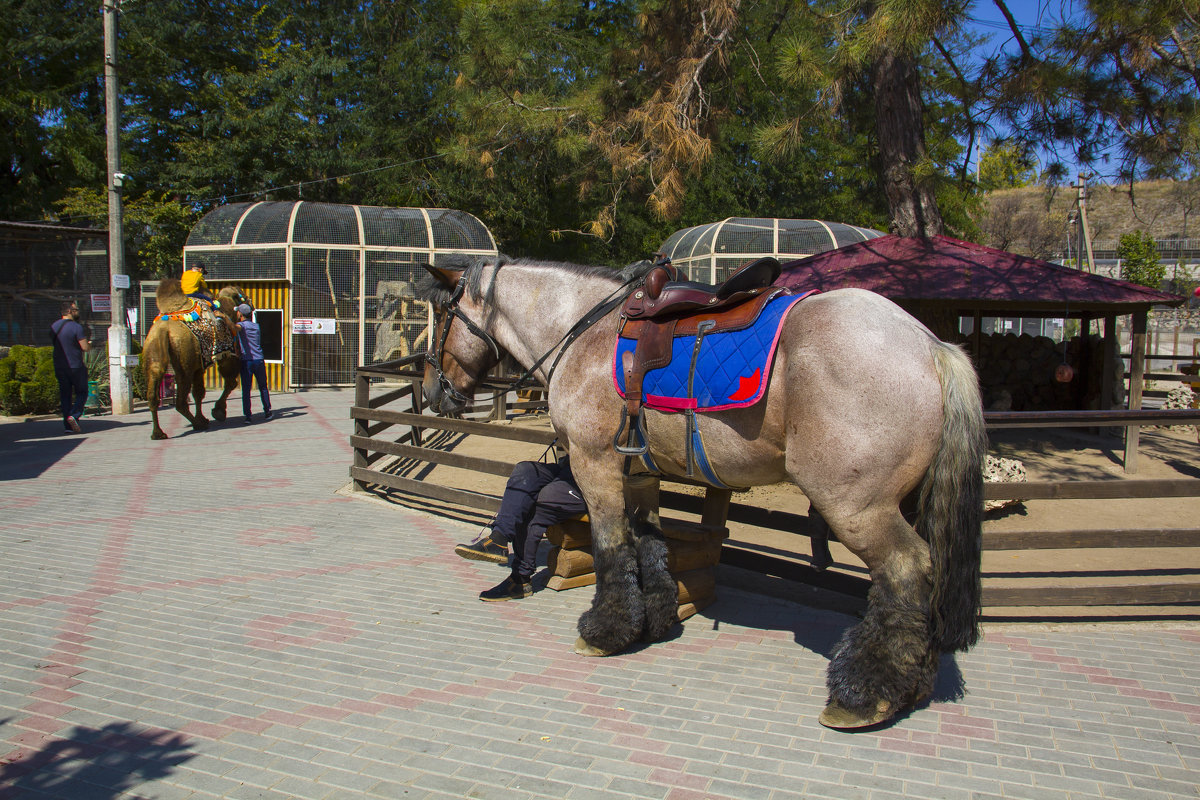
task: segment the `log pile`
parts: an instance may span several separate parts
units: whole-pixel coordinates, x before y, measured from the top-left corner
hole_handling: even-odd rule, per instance
[[[972,355],[980,378],[985,408],[996,411],[1032,411],[1100,408],[1100,385],[1103,368],[1103,339],[1095,334],[1090,336],[1090,352],[1086,354],[1082,337],[1076,336],[1067,341],[1064,358],[1064,345],[1047,337],[1008,333],[980,336],[979,352]],[[1070,382],[1064,383],[1055,380],[1056,369],[1064,362],[1073,368],[1074,376]],[[1090,356],[1090,365],[1083,365],[1084,358]],[[1086,379],[1087,386],[1079,384]]]
[[[679,606],[678,615],[681,622],[715,601],[715,568],[719,560],[722,541],[728,537],[728,528],[663,518],[662,523],[668,550],[668,569],[676,580]],[[569,521],[549,528],[545,537],[553,546],[548,556],[547,566],[552,575],[547,584],[548,588],[558,591],[595,584],[590,524],[585,519]]]

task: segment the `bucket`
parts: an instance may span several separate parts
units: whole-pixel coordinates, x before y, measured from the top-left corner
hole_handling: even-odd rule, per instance
[[[90,409],[94,411],[100,408],[100,402],[97,393],[100,382],[88,380],[88,392],[85,404],[85,409]]]

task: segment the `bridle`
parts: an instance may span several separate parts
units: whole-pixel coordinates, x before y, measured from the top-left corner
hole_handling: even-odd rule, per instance
[[[455,402],[465,406],[473,400],[457,390],[443,370],[442,365],[446,343],[453,318],[461,319],[471,333],[484,340],[489,346],[498,362],[501,358],[501,349],[493,337],[470,320],[459,308],[458,302],[464,291],[464,283],[460,280],[455,286],[450,298],[443,308],[444,313],[441,334],[435,347],[426,354],[426,360],[434,369],[441,391],[452,398]]]
[[[545,385],[549,386],[553,374],[565,352],[579,335],[603,318],[625,299],[628,290],[645,277],[636,276],[624,282],[607,297],[598,303],[573,325],[562,338],[539,358],[511,385],[494,393],[494,397],[534,384],[534,374],[552,353],[558,352],[547,373]],[[470,320],[458,307],[458,302],[465,290],[461,278],[456,284],[449,301],[443,307],[442,331],[436,346],[426,354],[426,360],[434,369],[441,390],[457,403],[465,406],[470,404],[473,399],[455,389],[442,367],[445,345],[453,318],[461,319],[471,333],[484,340],[490,347],[498,362],[501,358],[501,348],[493,337]]]

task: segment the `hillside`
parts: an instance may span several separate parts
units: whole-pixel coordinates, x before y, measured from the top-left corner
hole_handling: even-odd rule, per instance
[[[1089,187],[1088,218],[1094,246],[1104,250],[1112,250],[1121,235],[1140,230],[1148,232],[1157,239],[1182,238],[1200,239],[1200,180],[1182,181],[1162,181],[1137,182],[1131,191],[1128,185],[1094,185]],[[984,199],[984,209],[979,219],[984,244],[1043,258],[1055,258],[1064,256],[1068,235],[1077,236],[1068,221],[1074,217],[1076,188],[1068,186],[1049,189],[1040,185],[992,192]]]

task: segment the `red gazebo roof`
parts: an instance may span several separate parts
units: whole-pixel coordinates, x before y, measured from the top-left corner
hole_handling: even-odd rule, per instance
[[[962,308],[1021,309],[1064,312],[1101,311],[1120,314],[1161,304],[1180,305],[1186,298],[1044,261],[943,236],[927,238],[906,238],[890,235],[831,250],[784,264],[784,272],[777,283],[804,290],[855,287],[868,289],[899,302],[934,303]]]

